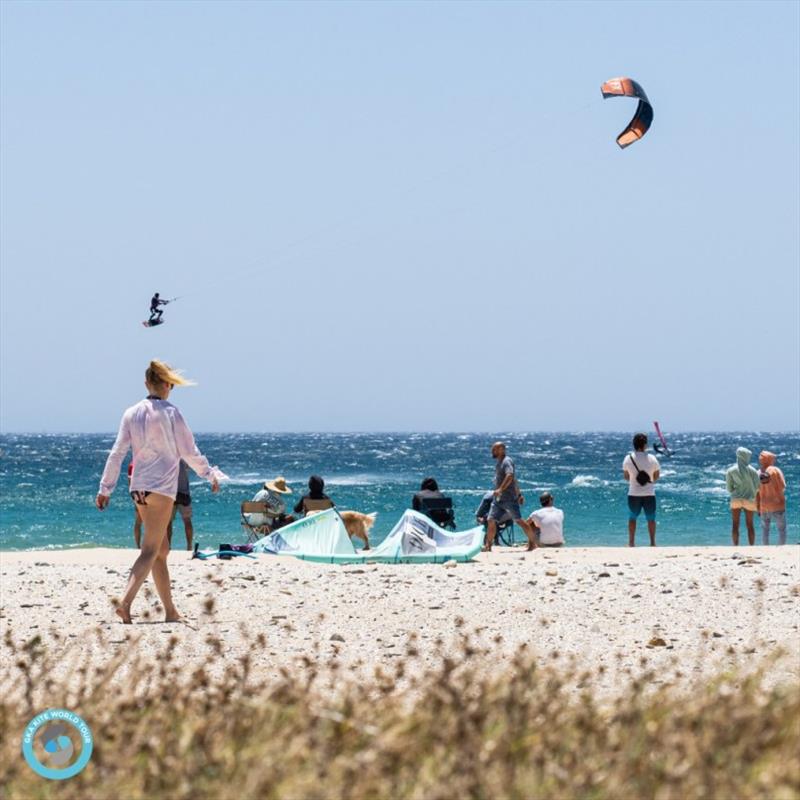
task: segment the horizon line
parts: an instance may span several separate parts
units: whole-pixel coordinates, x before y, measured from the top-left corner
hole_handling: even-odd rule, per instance
[[[584,428],[571,430],[561,429],[512,429],[494,430],[442,429],[389,429],[311,430],[270,430],[266,431],[252,430],[193,430],[194,435],[323,435],[404,435],[415,434],[438,435],[468,435],[481,436],[535,434],[555,435],[564,434],[608,434],[631,435],[631,430],[613,429],[595,429]],[[669,434],[714,434],[718,433],[739,434],[769,434],[796,435],[800,434],[800,429],[679,429],[668,429]],[[64,430],[60,431],[32,430],[0,431],[0,436],[73,436],[80,435],[103,436],[115,436],[117,431]]]

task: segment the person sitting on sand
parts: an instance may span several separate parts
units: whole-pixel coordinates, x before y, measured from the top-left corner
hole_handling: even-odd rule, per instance
[[[124,412],[115,442],[107,459],[95,503],[100,512],[106,508],[119,477],[121,464],[128,451],[132,449],[135,468],[131,477],[130,494],[139,508],[144,526],[141,550],[132,568],[124,595],[116,611],[124,623],[131,623],[131,606],[142,584],[151,572],[165,612],[165,622],[175,622],[181,619],[172,599],[167,561],[169,550],[167,528],[172,516],[178,485],[179,463],[182,458],[198,475],[211,483],[212,492],[219,491],[219,481],[227,477],[201,454],[197,447],[192,433],[178,409],[167,400],[175,385],[184,386],[193,385],[168,365],[153,359],[146,370],[145,380],[148,396]]]
[[[564,545],[563,526],[564,512],[554,506],[554,498],[550,492],[546,491],[539,496],[541,508],[531,513],[527,520],[534,529],[537,536],[537,542],[540,547],[560,547]]]
[[[292,490],[288,486],[284,477],[280,476],[271,481],[266,481],[253,498],[253,502],[263,502],[267,504],[266,514],[255,513],[246,515],[251,526],[266,526],[271,532],[296,520],[294,517],[286,514],[286,506],[282,495],[292,494]]]
[[[324,482],[323,478],[317,475],[312,475],[309,479],[308,484],[309,492],[302,496],[294,507],[294,513],[304,516],[311,512],[315,512],[335,507],[335,503],[324,493]]]
[[[764,450],[759,454],[759,464],[761,468],[759,472],[760,488],[757,497],[757,510],[761,517],[762,529],[762,544],[769,545],[770,522],[774,521],[778,531],[779,545],[786,545],[786,505],[785,492],[786,482],[782,471],[775,465],[776,457],[774,453]]]
[[[519,491],[514,462],[506,453],[506,448],[503,442],[498,441],[493,444],[491,450],[492,457],[496,460],[495,477],[495,487],[487,521],[487,532],[483,552],[491,551],[497,532],[497,524],[510,517],[525,533],[528,540],[528,550],[537,549],[536,540],[531,526],[527,520],[522,519],[520,505],[524,500]]]
[[[726,487],[731,496],[730,505],[732,520],[732,540],[734,547],[739,545],[739,526],[742,509],[745,511],[746,525],[749,545],[755,545],[755,536],[753,516],[758,510],[758,498],[760,486],[759,472],[750,464],[752,452],[743,446],[736,449],[737,464],[729,468],[726,473]]]

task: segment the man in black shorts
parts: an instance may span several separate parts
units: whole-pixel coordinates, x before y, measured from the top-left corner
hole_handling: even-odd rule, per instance
[[[192,550],[193,537],[192,509],[187,465],[181,460],[179,466],[179,471],[178,486],[174,509],[173,520],[178,512],[183,520],[187,545],[187,550]],[[168,528],[168,535],[171,545],[172,525],[172,521]]]
[[[159,306],[165,306],[169,301],[160,299],[159,293],[157,291],[151,299],[150,314],[149,322],[160,322],[164,311]]]

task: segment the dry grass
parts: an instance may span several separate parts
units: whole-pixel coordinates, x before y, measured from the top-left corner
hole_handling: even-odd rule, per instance
[[[435,667],[422,668],[412,640],[392,675],[379,671],[367,686],[339,673],[335,661],[321,670],[316,659],[293,672],[282,670],[266,681],[254,680],[250,666],[265,644],[254,639],[246,656],[228,664],[222,641],[212,641],[212,655],[189,674],[172,658],[176,640],[171,640],[157,660],[146,663],[134,647],[99,670],[89,666],[80,655],[67,676],[55,679],[54,662],[38,638],[19,643],[5,636],[15,665],[0,684],[0,796],[5,800],[77,800],[315,798],[448,798],[658,799],[667,800],[763,798],[789,800],[800,798],[800,688],[765,688],[758,673],[745,677],[726,675],[693,688],[652,688],[653,675],[623,680],[617,697],[599,699],[590,673],[543,663],[522,650],[500,669],[487,673],[483,656],[464,635],[459,658],[441,657]],[[20,738],[26,722],[47,707],[72,708],[90,724],[96,742],[91,762],[79,776],[60,783],[43,780],[31,771],[20,756]]]

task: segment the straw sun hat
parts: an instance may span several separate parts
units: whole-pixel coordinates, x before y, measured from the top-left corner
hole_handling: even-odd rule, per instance
[[[288,487],[285,479],[283,476],[279,476],[272,481],[267,481],[263,484],[265,489],[281,494],[291,494],[292,490]]]

